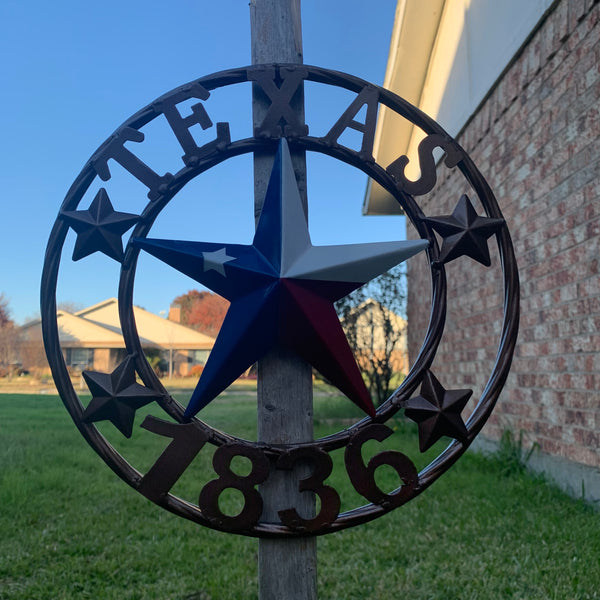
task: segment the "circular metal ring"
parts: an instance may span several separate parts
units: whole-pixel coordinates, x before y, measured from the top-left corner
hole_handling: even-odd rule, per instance
[[[404,100],[386,90],[349,75],[311,66],[266,65],[229,70],[201,78],[165,94],[127,120],[91,157],[67,194],[49,239],[42,280],[42,327],[48,358],[56,384],[65,405],[83,436],[108,465],[125,481],[135,488],[139,488],[144,476],[127,462],[92,424],[82,420],[84,408],[71,383],[59,341],[56,307],[56,289],[62,252],[69,226],[61,216],[64,212],[76,210],[88,189],[98,175],[97,165],[111,143],[130,132],[136,132],[164,113],[163,108],[193,97],[198,85],[209,92],[222,87],[258,80],[267,72],[281,78],[283,72],[299,74],[299,79],[342,88],[358,94],[366,90],[377,98],[377,102],[410,121],[429,136],[440,136],[446,151],[458,157],[455,163],[490,218],[502,219],[502,215],[491,189],[464,150],[434,121]],[[428,240],[432,287],[430,320],[421,349],[403,383],[378,409],[375,419],[364,418],[338,433],[308,443],[280,446],[242,440],[198,420],[194,425],[208,442],[218,447],[241,444],[259,450],[275,462],[297,449],[311,449],[325,453],[346,446],[378,424],[383,424],[397,413],[415,392],[434,360],[444,329],[446,310],[446,275],[443,262],[436,261],[439,249],[435,233],[415,198],[405,190],[393,173],[362,152],[344,146],[331,138],[310,136],[303,128],[288,127],[285,133],[291,148],[325,154],[361,170],[379,184],[397,200],[421,237]],[[491,412],[508,374],[518,330],[518,274],[510,236],[505,225],[496,235],[503,275],[504,299],[504,316],[496,360],[486,385],[466,425],[467,435],[460,442],[455,440],[431,463],[418,474],[418,479],[404,490],[403,503],[420,493],[456,461],[480,431]],[[259,131],[252,137],[213,145],[155,189],[129,239],[146,237],[160,213],[186,184],[205,171],[233,157],[275,148],[279,136]],[[119,311],[124,343],[144,384],[159,395],[158,404],[176,423],[184,423],[182,406],[171,397],[145,359],[133,315],[133,291],[139,250],[129,242],[123,258],[119,286]],[[239,528],[238,533],[255,536],[287,536],[328,533],[374,519],[398,505],[382,502],[369,504],[338,515],[335,519],[309,531],[280,524],[259,522]],[[169,510],[208,527],[233,530],[207,517],[199,507],[167,493],[152,500]]]

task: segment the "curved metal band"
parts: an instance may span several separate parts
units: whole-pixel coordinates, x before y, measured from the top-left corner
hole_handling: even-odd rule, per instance
[[[169,92],[132,116],[95,152],[71,187],[61,207],[61,211],[75,210],[96,176],[94,165],[109,143],[125,129],[138,130],[162,114],[161,107],[176,96],[181,102],[197,83],[209,91],[227,86],[256,80],[257,73],[302,70],[304,80],[342,88],[359,94],[364,89],[374,90],[379,103],[408,119],[427,134],[441,136],[460,158],[457,166],[476,193],[488,216],[502,218],[496,199],[484,178],[464,151],[437,123],[401,98],[386,90],[349,75],[312,66],[262,65],[229,70],[198,79]],[[117,475],[137,489],[143,476],[123,458],[99,432],[94,425],[82,422],[83,407],[71,383],[59,344],[56,310],[56,289],[62,250],[69,227],[59,217],[51,232],[45,259],[41,291],[42,329],[50,366],[63,401],[77,427],[88,442]],[[453,442],[419,474],[418,482],[406,500],[419,494],[456,461],[480,431],[491,412],[507,377],[517,337],[519,292],[517,266],[509,233],[506,226],[496,235],[503,273],[504,297],[504,317],[495,364],[484,390],[467,424],[468,436],[464,443]],[[198,422],[211,444],[218,446],[230,443],[243,444],[258,448],[273,459],[297,448],[313,447],[326,452],[346,446],[353,437],[374,423],[382,423],[391,418],[414,393],[432,364],[443,333],[446,311],[446,275],[443,265],[431,265],[432,294],[430,319],[421,350],[404,382],[378,410],[376,419],[365,418],[343,431],[309,443],[286,446],[268,446],[240,439]],[[422,238],[430,241],[429,259],[438,251],[434,232],[424,221],[425,215],[413,197],[406,193],[387,170],[358,152],[325,138],[314,137],[290,131],[288,140],[292,148],[325,154],[360,169],[396,198]],[[200,174],[232,157],[271,149],[277,142],[277,137],[260,136],[234,141],[222,147],[216,146],[180,170],[164,188],[146,207],[131,237],[146,237],[160,213],[185,185]],[[119,309],[123,335],[128,353],[136,356],[136,369],[146,386],[161,393],[161,408],[179,423],[183,422],[183,407],[170,396],[144,358],[133,314],[133,290],[139,250],[128,244],[122,266],[119,287]],[[338,515],[335,521],[308,533],[319,535],[346,528],[377,518],[392,509],[383,505],[370,504]],[[198,507],[168,493],[155,502],[174,513],[208,527],[222,529],[218,524],[206,518]],[[271,537],[307,535],[282,525],[273,523],[259,523],[253,527],[236,532],[245,535]]]

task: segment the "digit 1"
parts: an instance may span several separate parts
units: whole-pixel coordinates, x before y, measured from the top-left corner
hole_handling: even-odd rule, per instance
[[[151,432],[162,436],[169,437],[173,440],[166,448],[150,469],[143,477],[137,489],[141,493],[149,499],[155,502],[168,493],[197,455],[208,440],[208,435],[197,422],[183,424],[173,423],[151,416],[147,416],[142,423],[141,427]]]

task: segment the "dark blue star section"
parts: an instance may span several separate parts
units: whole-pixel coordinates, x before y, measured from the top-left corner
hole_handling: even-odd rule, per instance
[[[83,413],[82,418],[83,422],[89,423],[106,420],[110,420],[125,437],[131,437],[136,410],[148,404],[161,398],[160,394],[136,382],[135,369],[133,358],[128,356],[111,374],[88,371],[84,371],[82,375],[92,394],[92,400]]]
[[[425,222],[430,224],[434,230],[440,234],[443,239],[438,262],[445,263],[465,255],[486,266],[491,266],[491,261],[487,241],[489,237],[498,232],[504,224],[504,219],[483,217],[478,216],[470,200],[467,195],[462,195],[452,215],[424,218]]]
[[[321,247],[312,247],[287,144],[282,140],[273,168],[260,218],[252,245],[221,244],[170,240],[134,239],[132,243],[229,300],[231,304],[198,384],[185,411],[186,419],[194,416],[248,368],[275,346],[285,347],[307,361],[369,415],[374,416],[374,407],[332,303],[393,266],[427,247],[427,241],[384,243]]]
[[[124,255],[122,241],[123,234],[139,221],[139,215],[115,211],[105,189],[101,188],[90,205],[89,209],[80,211],[64,211],[61,216],[77,234],[77,236],[72,259],[76,261],[98,251],[119,262],[123,261]]]
[[[461,441],[465,441],[468,431],[461,417],[461,413],[472,394],[472,390],[467,389],[451,390],[445,390],[438,380],[431,371],[426,371],[419,395],[408,400],[404,405],[406,416],[418,424],[419,434],[420,451],[424,452],[432,446],[443,436],[448,436]]]

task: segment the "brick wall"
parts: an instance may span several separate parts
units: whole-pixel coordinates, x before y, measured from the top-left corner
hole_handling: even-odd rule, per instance
[[[593,1],[563,0],[558,2],[458,137],[494,190],[512,235],[521,277],[521,328],[512,371],[500,401],[483,434],[497,439],[504,429],[525,430],[527,443],[538,442],[543,452],[599,468],[600,464],[600,195],[600,5]],[[449,310],[445,335],[432,370],[447,387],[469,387],[480,393],[493,364],[497,348],[501,314],[500,272],[497,259],[489,270],[464,257],[447,265]],[[415,358],[429,314],[422,297],[428,287],[429,271],[424,263],[409,261],[408,281],[409,354]],[[460,195],[469,192],[463,179],[442,166],[437,188],[430,196],[418,198],[427,216],[450,214]],[[496,255],[495,242],[490,240],[490,250]]]

